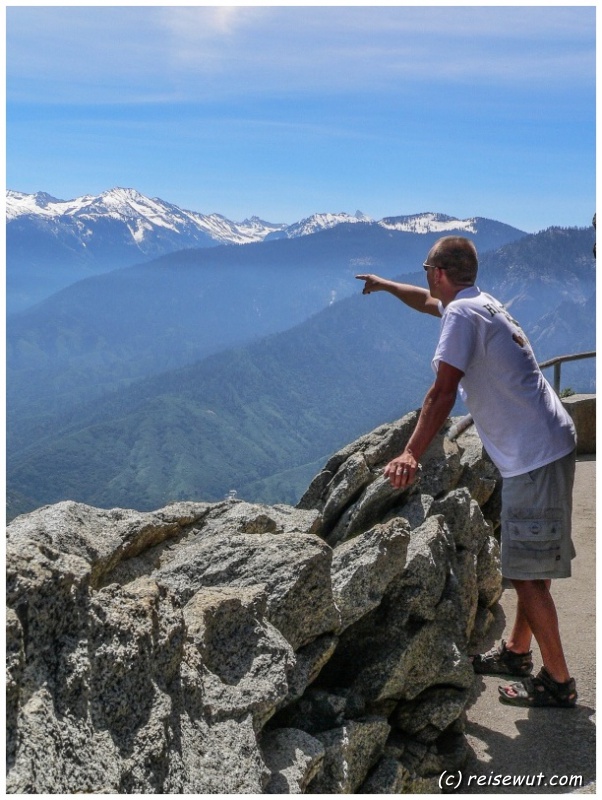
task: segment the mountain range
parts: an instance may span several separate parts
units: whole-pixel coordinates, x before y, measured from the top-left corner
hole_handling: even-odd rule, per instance
[[[96,196],[89,195],[70,200],[59,200],[42,191],[32,195],[10,190],[6,194],[7,308],[9,313],[28,307],[82,278],[185,249],[247,244],[277,239],[288,239],[309,235],[346,223],[376,224],[387,230],[415,233],[431,233],[460,230],[473,234],[489,222],[478,218],[459,220],[445,215],[429,213],[387,218],[376,222],[359,211],[352,215],[344,213],[318,213],[292,224],[266,222],[254,216],[241,222],[234,222],[219,214],[207,214],[186,210],[158,198],[149,198],[132,188],[115,188]],[[500,230],[502,223],[492,223]]]
[[[151,509],[177,498],[220,499],[232,488],[247,500],[294,503],[324,459],[335,449],[382,422],[388,421],[419,405],[431,379],[429,364],[438,329],[437,321],[412,312],[386,294],[363,297],[355,273],[375,272],[414,283],[425,283],[421,263],[449,216],[416,215],[384,221],[343,222],[316,232],[290,237],[274,230],[260,242],[189,249],[76,282],[32,308],[10,315],[7,328],[8,500],[14,505],[9,514],[68,497],[103,507],[121,506]],[[593,229],[550,229],[531,236],[491,220],[476,219],[471,233],[460,223],[448,230],[470,234],[480,251],[479,283],[511,307],[533,342],[538,358],[595,348],[595,263],[592,253]],[[595,372],[590,361],[577,363],[567,377],[573,389],[592,391]]]
[[[392,275],[415,272],[440,231],[417,233],[387,229],[375,223],[355,224],[343,223],[313,234],[234,247],[224,246],[183,250],[143,263],[87,278],[64,289],[34,307],[9,316],[7,332],[8,399],[10,437],[23,430],[29,437],[45,414],[65,411],[138,379],[189,364],[221,350],[287,329],[357,290],[356,273],[369,271]],[[485,219],[471,236],[482,252],[499,244],[523,238],[523,232]]]

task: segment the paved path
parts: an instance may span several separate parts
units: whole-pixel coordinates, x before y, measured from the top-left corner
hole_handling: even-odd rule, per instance
[[[507,680],[480,675],[475,679],[474,698],[468,709],[467,738],[471,752],[460,793],[514,794],[518,793],[539,794],[580,792],[595,793],[595,484],[595,456],[579,456],[574,494],[573,537],[578,556],[573,560],[573,578],[553,582],[552,591],[558,610],[562,638],[569,669],[576,680],[579,699],[577,709],[525,709],[504,705],[498,699],[497,686]],[[497,642],[513,621],[516,595],[510,584],[504,591],[491,631],[479,649],[487,649]],[[522,786],[494,785],[499,776],[525,776],[529,780]],[[536,672],[542,664],[539,652],[534,642],[533,653]],[[551,786],[556,776],[566,783],[574,775],[573,785]],[[475,783],[480,775],[481,785]]]

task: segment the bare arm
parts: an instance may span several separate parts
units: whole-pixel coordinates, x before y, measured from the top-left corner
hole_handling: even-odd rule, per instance
[[[403,453],[389,462],[385,468],[384,474],[395,488],[404,488],[410,485],[414,480],[419,460],[446,421],[455,403],[459,383],[464,373],[460,370],[444,362],[440,362],[436,379],[426,395],[416,427]]]
[[[441,316],[438,302],[430,293],[427,289],[409,284],[404,284],[388,280],[372,274],[356,275],[357,279],[365,281],[365,285],[362,291],[363,295],[378,291],[387,291],[410,307],[420,312],[430,314],[439,317]]]

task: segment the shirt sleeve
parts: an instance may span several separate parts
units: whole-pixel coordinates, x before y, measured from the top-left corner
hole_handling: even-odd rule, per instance
[[[440,336],[433,360],[433,367],[436,372],[441,361],[442,361],[466,373],[475,351],[477,333],[474,323],[463,313],[458,309],[449,308],[442,319]]]

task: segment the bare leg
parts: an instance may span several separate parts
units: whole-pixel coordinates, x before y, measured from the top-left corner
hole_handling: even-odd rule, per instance
[[[529,651],[531,647],[532,631],[519,594],[517,593],[518,598],[515,621],[511,634],[506,643],[507,650],[517,653],[525,653]],[[549,591],[551,584],[551,580],[547,579],[543,582]]]
[[[539,646],[545,668],[552,678],[558,682],[568,681],[570,677],[565,659],[560,637],[557,614],[554,602],[550,592],[550,582],[543,580],[524,581],[514,580],[513,584],[517,592],[519,604],[517,611],[517,621],[519,628],[516,635],[524,637],[520,640],[521,647],[524,643],[525,631],[525,623],[529,627]]]

